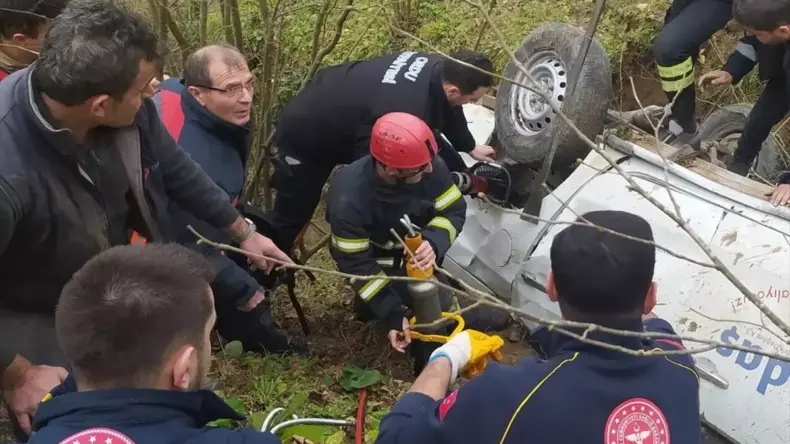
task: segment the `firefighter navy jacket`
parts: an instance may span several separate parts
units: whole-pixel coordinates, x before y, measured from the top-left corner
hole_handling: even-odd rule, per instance
[[[225,193],[229,202],[236,202],[243,192],[245,163],[247,158],[249,129],[224,121],[199,104],[189,93],[180,78],[171,78],[159,84],[159,90],[153,99],[162,121],[170,134],[177,142]],[[231,244],[232,240],[228,234],[209,225],[175,203],[171,203],[168,210],[175,227],[177,242],[199,251],[213,262],[217,275],[212,287],[217,296],[240,303],[248,301],[259,288],[258,283],[247,270],[238,265],[219,250],[206,245],[196,245],[195,236],[185,226],[191,225],[200,233],[215,241]]]
[[[410,393],[404,396],[381,422],[377,444],[445,443],[462,444],[514,443],[531,442],[543,444],[622,444],[637,443],[668,444],[698,444],[702,442],[699,408],[699,380],[689,355],[659,356],[633,356],[587,344],[555,332],[547,333],[544,328],[540,344],[547,355],[546,361],[532,357],[513,367],[490,363],[483,374],[468,382],[442,400],[436,401],[422,393]],[[617,336],[596,332],[587,337],[633,349],[678,349],[682,344],[666,340],[647,341],[641,338]],[[675,334],[670,325],[660,318],[646,321],[646,330]],[[639,320],[619,328],[638,331],[643,328]]]
[[[390,112],[406,112],[421,118],[435,131],[442,131],[457,151],[468,152],[474,148],[475,140],[468,128],[462,107],[453,107],[447,102],[441,75],[442,58],[437,55],[414,52],[404,52],[399,54],[387,55],[363,61],[354,61],[322,69],[300,93],[287,104],[277,125],[275,142],[294,156],[338,163],[349,163],[369,153],[369,139],[373,125],[379,117]]]
[[[407,234],[406,229],[399,221],[407,213],[414,224],[420,227],[422,235],[433,247],[439,263],[464,226],[466,214],[466,202],[451,178],[448,168],[440,157],[434,157],[432,173],[424,175],[422,180],[417,184],[391,185],[385,184],[377,177],[373,158],[368,155],[342,168],[331,181],[327,199],[326,217],[331,227],[331,241],[330,252],[341,272],[360,275],[383,275],[402,269],[402,246],[396,244],[390,230],[394,228],[402,239]],[[378,319],[386,320],[391,328],[400,330],[404,311],[401,305],[401,297],[389,280],[383,278],[369,281],[356,281],[352,284],[358,295],[368,306]]]
[[[209,422],[221,419],[244,420],[242,416],[211,391],[204,390],[188,392],[146,389],[113,389],[74,393],[73,380],[72,387],[60,387],[53,391],[53,396],[41,403],[35,416],[30,444],[74,443],[85,444],[141,444],[145,443],[172,444],[273,444],[281,442],[274,435],[249,429],[232,430],[206,427]]]

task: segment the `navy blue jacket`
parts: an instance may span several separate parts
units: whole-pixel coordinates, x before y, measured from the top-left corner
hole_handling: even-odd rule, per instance
[[[686,355],[659,357],[633,356],[587,344],[558,333],[547,333],[539,341],[548,359],[529,358],[514,366],[490,364],[483,374],[465,384],[443,400],[435,401],[422,393],[409,393],[402,398],[380,424],[379,444],[436,443],[473,444],[531,442],[545,444],[624,444],[636,442],[698,444],[702,442],[698,392],[699,380],[690,357]],[[683,345],[670,341],[648,341],[638,338],[592,333],[587,337],[633,349],[676,349]],[[650,319],[646,326],[649,331],[674,333],[670,325],[661,319]],[[629,330],[639,330],[643,327],[635,322]]]
[[[206,390],[186,392],[146,389],[116,389],[82,392],[55,389],[53,397],[41,403],[34,418],[32,438],[27,442],[34,444],[70,443],[91,444],[106,444],[105,438],[111,438],[113,444],[155,443],[204,444],[275,444],[281,441],[269,432],[263,433],[248,428],[236,430],[206,427],[207,423],[221,419],[242,420],[246,419],[212,392]]]
[[[226,194],[228,201],[235,203],[242,196],[245,168],[248,151],[249,128],[230,123],[218,117],[199,104],[188,92],[180,78],[171,78],[159,84],[159,90],[153,99],[162,121],[170,134],[191,157]],[[217,273],[212,289],[218,297],[239,303],[243,303],[250,299],[259,288],[259,284],[246,269],[241,267],[217,249],[206,245],[197,245],[195,236],[185,227],[190,224],[200,233],[215,241],[232,244],[232,240],[228,234],[199,219],[176,203],[172,201],[167,210],[174,224],[175,235],[178,242],[198,251],[211,260]]]

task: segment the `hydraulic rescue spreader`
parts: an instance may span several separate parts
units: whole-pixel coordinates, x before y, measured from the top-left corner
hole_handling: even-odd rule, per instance
[[[440,300],[439,289],[433,267],[420,268],[411,262],[411,257],[415,255],[423,240],[421,233],[415,230],[420,228],[414,226],[407,215],[404,215],[400,222],[406,227],[408,234],[404,237],[404,242],[409,252],[405,260],[405,265],[407,276],[420,281],[408,281],[407,288],[411,296],[414,316],[410,320],[410,324],[430,324],[444,317],[451,318],[456,321],[456,328],[447,336],[448,329],[445,325],[421,329],[421,332],[411,331],[412,343],[410,352],[415,359],[414,366],[415,375],[419,374],[427,363],[432,352],[451,337],[464,329],[465,325],[463,318],[455,313],[442,312]]]

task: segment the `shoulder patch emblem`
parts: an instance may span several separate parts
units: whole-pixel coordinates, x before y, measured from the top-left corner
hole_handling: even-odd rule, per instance
[[[605,429],[604,444],[670,444],[669,426],[661,409],[649,400],[642,398],[632,398],[621,403],[610,413]]]
[[[117,431],[106,428],[92,428],[77,433],[59,442],[59,444],[135,444],[135,442],[125,435]]]
[[[439,406],[439,421],[443,420],[450,409],[454,404],[456,400],[457,396],[458,390],[456,390],[453,392],[443,400]]]

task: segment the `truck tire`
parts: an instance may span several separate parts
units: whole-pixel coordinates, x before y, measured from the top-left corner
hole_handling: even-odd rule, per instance
[[[613,96],[612,77],[609,57],[598,40],[593,38],[573,96],[566,97],[572,66],[580,52],[586,34],[582,29],[565,23],[549,23],[536,29],[526,37],[514,57],[527,69],[535,80],[551,90],[554,100],[573,123],[591,140],[603,129],[608,107]],[[553,168],[568,166],[587,155],[590,149],[552,109],[537,94],[503,79],[498,88],[496,98],[496,130],[498,138],[507,155],[515,161],[533,168],[539,167],[550,151],[553,141],[558,144],[552,163]],[[503,76],[524,85],[530,85],[528,78],[511,59],[506,65]]]
[[[743,131],[752,106],[747,104],[731,104],[720,108],[713,112],[700,124],[700,140],[705,141],[715,141],[720,142],[724,141],[726,145],[734,150],[737,145],[737,140]],[[755,172],[761,177],[774,183],[782,172],[788,169],[788,163],[782,153],[781,149],[773,137],[768,137],[763,144],[760,152],[753,165]]]

